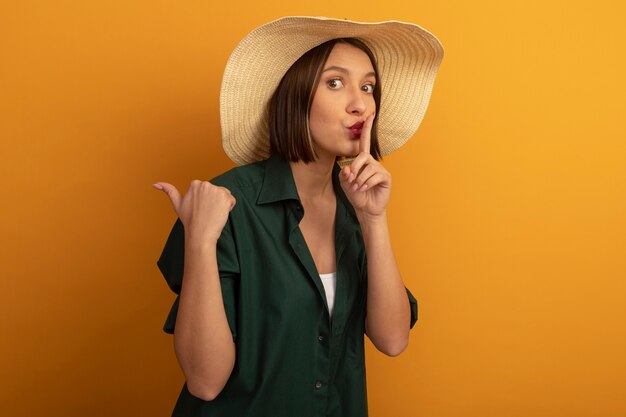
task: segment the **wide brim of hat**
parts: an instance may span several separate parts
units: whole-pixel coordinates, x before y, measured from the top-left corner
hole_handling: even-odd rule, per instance
[[[380,108],[378,112],[378,138],[382,155],[387,155],[406,143],[415,133],[423,118],[429,102],[436,74],[443,57],[443,47],[434,35],[416,24],[394,21],[370,23],[319,17],[285,17],[257,27],[239,43],[230,56],[223,75],[220,98],[220,114],[223,149],[232,161],[240,165],[265,159],[270,155],[269,136],[265,110],[272,95],[287,70],[307,51],[331,39],[348,37],[357,38],[366,43],[376,57],[382,93]]]

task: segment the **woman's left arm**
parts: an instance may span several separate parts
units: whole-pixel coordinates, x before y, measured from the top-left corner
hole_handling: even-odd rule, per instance
[[[358,215],[363,235],[367,257],[368,286],[367,293],[367,313],[365,325],[367,335],[380,351],[390,356],[399,355],[408,345],[410,325],[410,306],[406,290],[399,271],[392,248],[387,223],[386,214],[373,218],[363,214]]]
[[[354,208],[362,230],[367,258],[368,287],[367,294],[367,313],[365,326],[367,335],[381,352],[391,356],[399,355],[408,344],[411,317],[409,301],[392,248],[387,224],[386,207],[389,200],[391,188],[391,174],[370,155],[370,134],[374,116],[370,116],[363,127],[359,154],[348,167],[343,168],[340,177],[341,186]]]

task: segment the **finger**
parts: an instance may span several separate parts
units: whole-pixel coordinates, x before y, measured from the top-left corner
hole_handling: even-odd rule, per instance
[[[349,192],[351,187],[349,179],[351,178],[351,171],[349,166],[344,166],[346,167],[343,167],[339,176],[340,184],[343,190],[346,194]]]
[[[179,214],[179,210],[181,198],[180,193],[174,185],[164,182],[160,182],[153,184],[153,187],[166,193],[170,200],[177,214]]]
[[[386,176],[381,172],[376,172],[364,183],[359,187],[359,191],[364,191],[378,186],[383,187],[388,187],[389,182]]]
[[[379,171],[376,167],[371,164],[365,165],[355,180],[353,181],[352,186],[355,190],[361,186],[374,174]]]
[[[230,190],[228,188],[224,187],[218,187],[224,190],[228,195],[232,196],[232,194]]]
[[[351,174],[348,180],[351,184],[357,176],[360,175],[360,171],[364,168],[363,167],[369,164],[373,164],[377,163],[369,153],[361,153],[351,162],[350,167]]]
[[[370,154],[371,132],[375,115],[376,114],[372,114],[366,119],[361,131],[359,150],[360,153],[365,153]]]
[[[351,171],[349,166],[344,166],[341,170],[339,177],[340,183],[347,182],[350,176]]]

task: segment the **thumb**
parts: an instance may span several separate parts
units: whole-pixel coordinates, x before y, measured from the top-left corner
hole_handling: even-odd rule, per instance
[[[169,198],[174,209],[178,216],[179,212],[180,204],[181,200],[181,196],[179,192],[175,186],[171,184],[164,182],[159,182],[154,184],[153,183],[153,187],[166,193]]]

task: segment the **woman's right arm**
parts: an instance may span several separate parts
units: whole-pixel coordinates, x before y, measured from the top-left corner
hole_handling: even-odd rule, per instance
[[[153,186],[167,193],[185,229],[185,247],[183,285],[181,289],[174,338],[174,345],[177,358],[185,376],[189,393],[206,401],[212,400],[221,392],[231,373],[235,362],[235,346],[224,308],[216,255],[217,241],[226,222],[230,211],[234,207],[235,199],[226,188],[214,186],[208,182],[193,180],[183,199],[172,184],[158,183]]]

